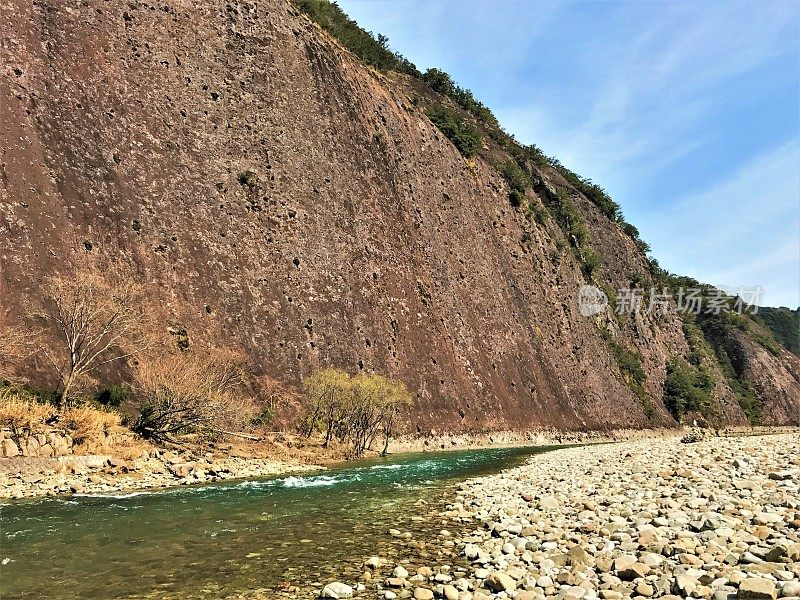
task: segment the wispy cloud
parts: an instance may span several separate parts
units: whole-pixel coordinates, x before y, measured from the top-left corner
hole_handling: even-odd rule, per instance
[[[612,3],[614,22],[600,22],[593,42],[581,46],[580,62],[588,73],[581,78],[581,90],[572,99],[552,88],[537,94],[534,68],[529,96],[513,95],[521,100],[497,108],[502,121],[522,139],[534,142],[577,170],[624,192],[625,185],[612,185],[631,176],[623,167],[636,167],[639,177],[658,172],[698,148],[697,130],[704,128],[705,119],[723,104],[736,101],[719,90],[721,81],[741,76],[780,54],[796,55],[798,44],[785,44],[797,30],[797,11],[791,12],[789,3],[758,5],[751,3]],[[574,95],[572,87],[566,82],[562,87]],[[565,81],[576,76],[565,72]]]
[[[725,287],[752,286],[759,285],[765,289],[764,301],[795,307],[800,305],[800,143],[793,141],[775,148],[739,169],[733,177],[724,179],[700,193],[684,197],[675,202],[654,209],[647,215],[644,233],[664,267],[676,272],[692,275],[701,280]]]
[[[524,142],[536,144],[574,170],[597,181],[621,203],[627,217],[639,227],[662,264],[713,283],[759,283],[769,288],[767,302],[797,305],[800,261],[796,248],[797,214],[800,204],[798,150],[800,124],[796,105],[800,96],[800,5],[794,0],[710,0],[706,2],[562,1],[547,2],[475,0],[340,0],[340,4],[365,26],[388,34],[394,46],[422,66],[442,66],[492,108],[506,128]]]

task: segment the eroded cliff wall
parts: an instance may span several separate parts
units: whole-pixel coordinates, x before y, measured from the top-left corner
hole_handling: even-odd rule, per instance
[[[170,324],[185,326],[191,339],[214,338],[243,349],[263,371],[294,385],[317,366],[375,370],[403,379],[418,395],[403,428],[417,431],[499,428],[603,428],[675,424],[660,400],[666,360],[687,348],[679,317],[639,315],[619,325],[609,313],[590,319],[578,313],[577,290],[587,282],[575,257],[557,244],[564,237],[556,224],[533,225],[509,204],[506,184],[486,158],[466,161],[414,103],[404,79],[367,69],[283,0],[251,2],[132,2],[0,0],[2,65],[0,76],[0,291],[4,306],[13,308],[39,289],[43,275],[72,269],[93,252],[113,256],[146,283],[151,301],[168,312]],[[632,273],[646,270],[646,261],[629,237],[577,194],[611,286],[624,285]],[[640,353],[654,407],[649,415],[623,379],[597,321],[614,321],[620,341]],[[796,420],[800,383],[789,376],[777,384],[788,407],[766,413],[783,422]],[[744,415],[721,383],[722,410],[730,423],[743,423]]]

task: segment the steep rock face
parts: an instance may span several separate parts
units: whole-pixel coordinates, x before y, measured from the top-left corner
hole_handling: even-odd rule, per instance
[[[800,362],[787,350],[781,350],[779,355],[772,354],[739,331],[732,333],[732,343],[736,345],[741,362],[734,365],[734,369],[741,372],[760,398],[769,399],[764,405],[762,419],[764,423],[796,424],[800,415],[798,405],[800,381]]]
[[[509,205],[506,185],[486,159],[466,162],[413,103],[402,79],[373,73],[347,54],[283,0],[255,2],[105,2],[0,0],[3,70],[0,76],[0,250],[3,306],[18,307],[26,295],[37,293],[44,274],[69,270],[95,254],[114,256],[147,285],[150,299],[196,340],[212,338],[242,348],[262,371],[294,384],[317,366],[376,370],[403,379],[418,395],[405,429],[418,431],[540,427],[593,428],[675,424],[659,401],[667,358],[687,351],[678,317],[641,315],[617,325],[609,312],[592,319],[579,315],[576,297],[585,280],[573,255],[555,246],[562,234],[556,225],[532,226]],[[576,195],[612,286],[626,286],[630,273],[647,269],[643,257],[629,240],[586,199]],[[610,321],[622,342],[640,352],[654,406],[650,417],[625,382],[599,330]],[[797,421],[800,383],[783,379],[767,392],[783,396],[777,421]],[[730,423],[744,420],[735,403],[724,411]]]

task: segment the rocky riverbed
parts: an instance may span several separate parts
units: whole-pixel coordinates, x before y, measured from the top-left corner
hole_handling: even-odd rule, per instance
[[[707,437],[696,443],[684,443],[676,437],[562,449],[535,457],[522,467],[464,482],[439,518],[443,527],[436,542],[424,544],[408,539],[422,549],[418,557],[399,564],[378,556],[366,559],[360,581],[331,582],[316,591],[324,598],[356,597],[467,600],[556,598],[560,600],[620,600],[624,598],[772,599],[800,597],[800,437],[795,433],[752,437]],[[395,530],[386,535],[414,537],[412,533]]]
[[[0,498],[18,498],[65,494],[106,494],[237,479],[247,479],[322,469],[318,466],[291,463],[263,458],[249,458],[222,456],[210,452],[196,453],[184,451],[179,452],[153,449],[142,453],[140,457],[128,460],[106,455],[72,455],[55,458],[35,457],[17,457],[0,459]]]

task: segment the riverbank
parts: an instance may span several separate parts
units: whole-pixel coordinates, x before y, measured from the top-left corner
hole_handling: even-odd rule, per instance
[[[683,443],[675,436],[597,446],[564,448],[532,458],[527,464],[499,474],[465,481],[440,517],[443,526],[437,542],[416,559],[400,565],[381,565],[379,556],[367,560],[361,583],[365,597],[464,600],[557,598],[561,600],[619,600],[626,598],[770,599],[800,596],[800,436],[786,433],[756,437],[709,437],[697,443]]]
[[[223,456],[209,452],[198,454],[188,451],[179,452],[155,449],[139,457],[127,460],[108,455],[76,455],[54,458],[17,457],[0,459],[0,498],[20,498],[69,494],[101,494],[130,492],[237,479],[248,479],[319,470],[325,467],[266,458]]]
[[[504,447],[571,445],[612,442],[639,439],[647,439],[675,436],[681,429],[667,429],[588,431],[560,431],[555,429],[521,432],[506,430],[477,433],[467,433],[403,436],[390,440],[389,453],[424,452],[435,452]]]
[[[684,428],[660,428],[656,429],[617,429],[602,431],[561,431],[554,429],[524,432],[505,430],[481,433],[450,434],[403,436],[390,440],[389,453],[422,452],[432,452],[499,447],[568,445],[575,445],[670,438],[682,435],[690,430]],[[770,435],[777,434],[800,434],[798,427],[728,427],[716,432],[712,430],[703,430],[709,436],[721,435],[725,437]]]
[[[256,442],[237,439],[232,443],[208,445],[190,444],[186,448],[164,449],[141,442],[133,447],[129,446],[110,448],[108,454],[73,455],[58,457],[28,457],[0,458],[0,498],[23,498],[52,495],[121,493],[219,481],[266,477],[324,469],[328,466],[343,464],[344,451],[334,443],[328,448],[322,448],[319,440],[289,433],[274,432]],[[685,431],[675,429],[656,429],[652,430],[616,430],[596,432],[561,432],[554,430],[527,432],[504,431],[481,433],[402,437],[392,440],[389,449],[391,454],[414,452],[434,452],[507,447],[574,445],[625,441],[671,439]],[[743,436],[773,434],[797,429],[742,428],[725,430],[725,436]],[[377,450],[367,456],[378,456]]]
[[[104,453],[53,457],[21,456],[0,459],[0,498],[25,498],[56,495],[125,493],[228,480],[266,477],[320,470],[345,464],[345,448],[334,442],[324,448],[320,439],[286,432],[271,432],[256,441],[232,437],[225,443],[206,444],[190,439],[185,447],[159,448],[139,439],[132,444],[112,445],[103,448]],[[500,431],[496,432],[426,436],[409,436],[391,440],[389,454],[450,451],[512,447],[568,445],[659,437],[675,435],[675,430],[634,430],[603,432],[561,432],[550,430],[533,432]],[[369,450],[366,458],[378,456],[380,452]]]

